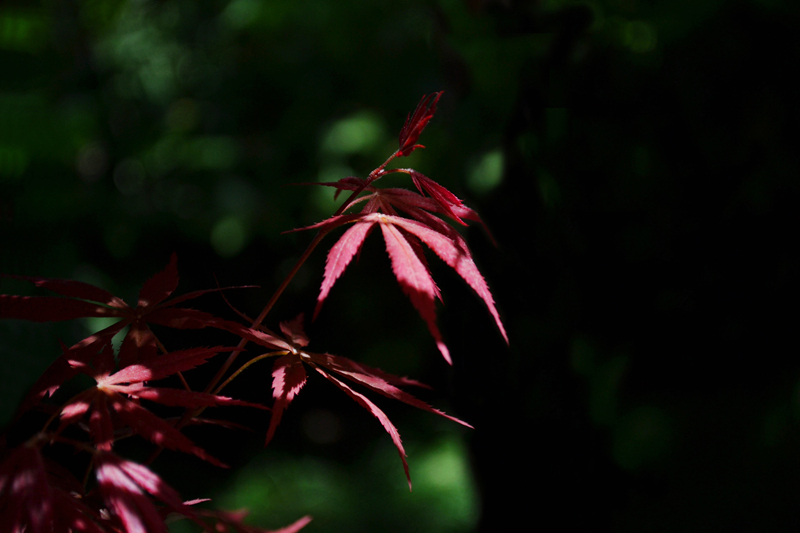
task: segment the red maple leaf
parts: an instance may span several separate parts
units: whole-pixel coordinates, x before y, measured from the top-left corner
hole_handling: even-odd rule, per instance
[[[110,343],[112,337],[124,328],[129,327],[119,350],[119,360],[121,367],[147,361],[157,356],[158,351],[156,339],[148,324],[153,324],[182,329],[195,329],[209,327],[224,329],[235,333],[245,328],[239,324],[216,317],[208,313],[192,309],[175,307],[179,303],[219,289],[200,290],[167,300],[178,286],[177,257],[173,254],[166,268],[145,282],[140,291],[137,306],[131,306],[104,289],[80,281],[37,277],[5,276],[30,282],[39,287],[53,291],[61,296],[23,296],[0,294],[0,318],[29,320],[38,322],[61,321],[84,317],[101,317],[120,318],[117,322],[70,347],[43,373],[32,388],[24,402],[21,412],[47,395],[51,395],[67,380],[90,365],[104,346]]]
[[[385,396],[441,416],[471,428],[469,424],[433,408],[398,387],[403,386],[427,386],[417,381],[402,377],[397,377],[377,369],[335,355],[314,353],[303,349],[308,343],[308,339],[303,330],[301,313],[295,320],[281,323],[281,329],[290,339],[299,339],[299,342],[289,341],[290,350],[274,362],[272,375],[273,379],[272,383],[274,403],[269,427],[266,436],[265,445],[269,443],[273,437],[284,411],[304,386],[307,380],[305,365],[311,367],[343,391],[360,405],[369,411],[379,420],[397,448],[402,461],[410,489],[411,483],[406,455],[398,431],[381,409],[365,396],[352,388],[339,378],[344,378]]]
[[[170,510],[190,518],[205,528],[203,523],[197,519],[193,510],[187,505],[183,503],[178,493],[153,472],[143,465],[121,458],[110,452],[98,452],[94,458],[99,492],[114,517],[116,517],[128,533],[145,533],[160,532],[167,533],[168,529],[161,514],[147,495],[154,497],[165,503]]]
[[[99,511],[88,506],[82,497],[83,487],[69,472],[52,462],[48,464],[42,456],[36,442],[32,441],[9,451],[7,456],[0,466],[0,532],[15,532],[30,531],[34,533],[50,533],[56,531],[71,531],[89,533],[103,533],[108,531],[100,525],[103,520]],[[50,470],[54,467],[58,470],[57,476]]]
[[[98,450],[111,451],[115,436],[114,419],[120,420],[135,433],[145,437],[156,445],[193,454],[218,466],[225,466],[195,444],[172,425],[141,406],[138,400],[147,400],[165,405],[192,408],[225,405],[247,406],[266,409],[261,405],[207,393],[145,385],[146,381],[157,380],[194,368],[218,352],[231,350],[235,348],[197,348],[167,353],[143,363],[129,365],[114,373],[103,370],[113,366],[113,353],[107,344],[98,360],[100,369],[92,374],[97,383],[95,387],[83,391],[62,407],[60,431],[67,425],[80,421],[88,412],[89,416],[89,431]]]
[[[366,238],[376,225],[381,228],[394,273],[403,290],[426,323],[447,363],[453,363],[436,324],[435,299],[442,299],[427,265],[420,243],[424,243],[463,278],[484,302],[506,342],[508,338],[488,286],[475,264],[465,240],[456,230],[432,213],[450,214],[458,218],[481,221],[476,213],[462,204],[454,195],[439,185],[441,190],[434,188],[430,179],[419,183],[427,190],[436,190],[439,198],[429,199],[415,192],[403,189],[378,189],[370,186],[363,188],[370,193],[352,204],[366,202],[362,212],[356,215],[339,215],[303,229],[317,228],[327,232],[343,224],[353,224],[329,251],[322,284],[314,314],[315,318],[332,287],[359,251]],[[326,184],[342,189],[356,189],[361,181],[356,178],[347,178],[335,184]],[[397,216],[399,210],[413,218]]]

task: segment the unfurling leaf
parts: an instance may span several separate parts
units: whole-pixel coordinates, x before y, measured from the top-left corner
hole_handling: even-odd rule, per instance
[[[413,114],[408,116],[399,136],[399,146],[398,155],[407,156],[416,148],[425,146],[415,144],[424,129],[433,116],[436,110],[436,105],[442,94],[442,91],[428,95],[424,95],[417,106]]]

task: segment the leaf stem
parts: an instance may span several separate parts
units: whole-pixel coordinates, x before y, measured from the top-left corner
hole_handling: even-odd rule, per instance
[[[247,368],[253,364],[263,359],[279,355],[287,355],[289,352],[285,350],[281,351],[278,351],[266,353],[256,357],[248,361],[239,368],[224,382],[213,391],[214,396],[218,394],[240,374]]]

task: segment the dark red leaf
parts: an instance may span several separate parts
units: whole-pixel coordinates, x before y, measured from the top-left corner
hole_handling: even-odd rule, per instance
[[[462,225],[467,225],[455,212],[453,208],[464,208],[463,203],[450,191],[424,175],[412,169],[403,169],[411,175],[413,183],[421,193],[427,192],[445,213]]]
[[[137,362],[145,362],[155,358],[158,354],[158,349],[155,336],[146,323],[139,321],[134,321],[130,325],[121,345],[119,353],[119,363],[121,367],[126,367]]]
[[[4,277],[23,280],[33,283],[37,287],[49,290],[66,297],[83,299],[101,303],[103,305],[120,309],[129,309],[129,306],[123,301],[109,292],[90,284],[78,281],[53,278],[31,277],[25,276],[1,275]]]
[[[125,399],[120,395],[112,393],[111,400],[112,407],[122,420],[132,428],[134,432],[146,438],[158,446],[193,454],[217,466],[226,467],[225,465],[194,444],[191,440],[166,422],[139,405]]]
[[[177,267],[177,255],[173,253],[168,264],[165,269],[153,276],[144,283],[139,293],[138,308],[147,308],[152,307],[162,302],[174,292],[177,287],[179,281]]]
[[[53,505],[51,488],[48,483],[43,461],[38,448],[22,445],[12,451],[0,466],[0,502],[5,499],[3,513],[0,518],[3,531],[42,533],[50,533],[52,529]]]
[[[94,371],[88,366],[103,347],[109,345],[113,336],[122,328],[121,323],[117,323],[83,340],[64,351],[44,372],[33,385],[23,401],[19,411],[21,413],[26,411],[46,396],[51,396],[65,382],[81,372],[92,375]]]
[[[102,306],[92,302],[61,297],[0,295],[0,319],[18,319],[39,322],[62,321],[85,317],[111,317],[120,316],[120,310]]]
[[[96,389],[93,389],[94,395],[92,409],[89,422],[89,427],[97,449],[103,451],[111,451],[114,439],[113,425],[108,406],[108,396]],[[66,419],[62,417],[62,425]]]
[[[442,91],[432,94],[423,96],[416,108],[413,114],[408,116],[399,136],[399,146],[398,155],[403,156],[408,156],[414,149],[424,146],[415,144],[424,129],[433,116],[436,110],[436,105],[442,94]]]
[[[108,533],[108,530],[97,524],[101,519],[98,512],[84,504],[79,498],[81,492],[74,492],[70,493],[59,490],[53,490],[55,515],[57,516],[56,523],[66,531],[70,531],[73,533]]]

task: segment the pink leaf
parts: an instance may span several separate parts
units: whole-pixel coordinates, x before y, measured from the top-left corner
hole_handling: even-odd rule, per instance
[[[363,407],[370,411],[379,420],[397,448],[406,474],[410,492],[412,487],[411,483],[409,470],[404,449],[398,432],[389,419],[379,408],[366,397],[351,388],[346,384],[319,368],[315,367],[318,372],[329,380],[342,390]]]
[[[449,352],[441,337],[436,322],[434,299],[440,297],[439,291],[431,277],[428,269],[422,262],[408,241],[402,234],[391,222],[395,217],[388,215],[376,215],[381,222],[380,226],[383,233],[387,251],[390,257],[394,274],[404,291],[411,298],[412,303],[426,323],[440,351],[447,362],[452,364]]]
[[[61,428],[77,421],[83,417],[89,410],[97,392],[96,389],[89,389],[81,393],[75,397],[67,404],[62,407],[60,414],[61,424]]]
[[[359,250],[374,224],[374,220],[369,222],[358,222],[348,229],[330,250],[327,257],[324,276],[319,296],[318,296],[313,318],[316,319],[322,305],[330,290],[346,268],[354,256]]]
[[[143,465],[127,460],[119,459],[117,463],[121,470],[126,474],[140,487],[152,495],[165,503],[174,510],[191,516],[193,513],[183,502],[177,491],[167,484],[157,475]]]
[[[204,363],[208,359],[219,352],[232,350],[235,348],[221,347],[211,348],[192,348],[163,354],[144,363],[130,365],[109,376],[98,380],[100,385],[112,385],[124,383],[131,383],[162,379],[171,375],[194,368]]]
[[[484,302],[492,315],[504,339],[508,344],[508,338],[488,286],[468,252],[465,244],[461,247],[457,246],[453,239],[429,228],[420,223],[398,217],[388,217],[392,222],[420,238],[424,242],[446,263],[452,268],[471,286]]]
[[[265,441],[265,446],[270,442],[281,419],[282,413],[306,383],[307,375],[298,355],[288,354],[275,361],[272,374],[273,378],[272,388],[275,401],[272,410],[270,422]]]
[[[139,484],[124,469],[125,461],[110,453],[101,453],[96,456],[97,466],[96,475],[100,491],[111,512],[121,521],[127,533],[167,533],[166,525],[153,504],[144,494]]]
[[[377,369],[372,369],[344,358],[330,355],[309,354],[314,363],[369,388],[374,391],[393,399],[401,401],[409,405],[444,417],[467,427],[473,428],[469,424],[447,414],[432,407],[393,385],[392,382],[405,382],[403,378],[397,378]]]
[[[284,340],[264,332],[250,328],[240,326],[237,332],[238,335],[247,340],[268,348],[274,350],[282,350],[291,351],[292,347]]]
[[[330,354],[318,354],[309,352],[307,355],[313,363],[324,367],[334,372],[345,374],[350,373],[354,373],[367,374],[378,377],[387,382],[399,386],[413,386],[430,389],[428,385],[406,377],[400,377],[389,374],[377,368],[371,367],[351,360],[346,358]]]

